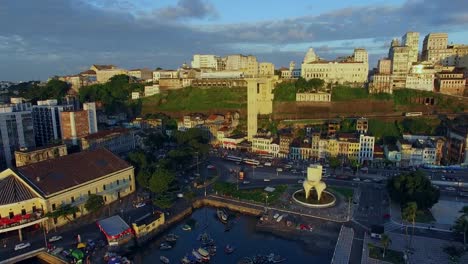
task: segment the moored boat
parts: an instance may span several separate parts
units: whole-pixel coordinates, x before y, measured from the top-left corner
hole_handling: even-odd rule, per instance
[[[182,263],[180,264],[190,264],[191,262],[191,260],[187,257],[189,256],[184,256],[184,258],[182,258],[180,262]]]
[[[169,244],[164,242],[160,244],[160,250],[167,250],[172,248],[173,247]]]
[[[185,225],[182,226],[182,230],[187,231],[191,231],[191,229],[192,229],[190,225],[185,224]]]
[[[165,238],[165,240],[169,242],[173,242],[177,241],[178,237],[178,236],[172,233],[170,234],[168,234]]]
[[[194,249],[192,250],[192,254],[197,260],[198,261],[202,261],[203,258],[200,254],[199,252]]]
[[[228,219],[228,215],[226,211],[223,209],[219,209],[218,207],[217,212],[217,216],[219,220],[223,223],[227,223]]]
[[[224,250],[226,254],[230,254],[234,252],[235,248],[232,246],[228,244],[228,246],[227,244]]]
[[[209,261],[210,259],[210,255],[208,251],[200,247],[201,248],[198,248],[197,252],[200,254],[204,262],[205,261]]]
[[[163,256],[160,256],[160,261],[165,264],[169,264],[170,262],[170,261],[167,257]]]

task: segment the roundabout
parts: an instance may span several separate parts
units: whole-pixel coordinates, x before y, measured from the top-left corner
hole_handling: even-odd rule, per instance
[[[336,197],[331,193],[325,190],[327,186],[322,180],[321,182],[322,174],[322,165],[312,165],[307,168],[307,177],[303,183],[303,189],[297,191],[293,193],[292,197],[295,202],[305,207],[312,208],[326,208],[334,206],[336,202]]]
[[[336,202],[336,197],[331,193],[327,191],[323,191],[322,195],[320,200],[318,200],[316,195],[313,195],[313,194],[306,199],[304,190],[297,190],[297,191],[293,193],[292,197],[295,202],[305,207],[312,208],[326,208],[334,206]]]

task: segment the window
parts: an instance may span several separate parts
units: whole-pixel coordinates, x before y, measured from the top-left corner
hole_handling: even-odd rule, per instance
[[[22,215],[26,215],[26,210],[24,209],[22,209],[21,212]]]
[[[118,186],[120,181],[118,179],[116,182]]]
[[[54,225],[55,224],[57,224],[58,220],[57,222],[57,218],[53,218]]]
[[[104,183],[103,187],[103,190],[106,190],[106,185]]]
[[[14,213],[13,212],[9,212],[9,217],[11,220],[14,216]]]
[[[91,191],[89,189],[88,191],[88,195],[91,195]]]
[[[53,211],[56,210],[56,204],[54,204],[56,203],[52,204],[52,209]]]
[[[72,195],[71,200],[71,202],[74,203],[75,201],[74,197]]]

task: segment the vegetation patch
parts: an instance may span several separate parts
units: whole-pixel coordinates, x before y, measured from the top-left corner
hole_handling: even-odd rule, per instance
[[[246,88],[237,88],[215,87],[205,89],[192,87],[187,87],[176,90],[170,90],[161,94],[146,98],[143,99],[143,113],[150,113],[158,111],[199,111],[217,109],[237,109],[246,107],[247,96],[247,92]]]
[[[268,204],[275,203],[285,191],[288,187],[285,185],[280,185],[275,187],[275,191],[266,193],[264,189],[260,189],[238,190],[236,184],[230,183],[220,182],[216,182],[213,186],[214,190],[219,194],[228,196],[244,200],[252,201],[261,203],[265,203],[266,199],[266,195],[268,195]]]
[[[383,248],[376,246],[370,246],[369,249],[369,257],[380,260],[392,263],[399,264],[403,264],[405,263],[404,256],[403,252],[389,249],[387,249],[385,253],[385,257],[383,257]]]
[[[435,221],[435,219],[430,211],[431,210],[425,209],[427,210],[418,210],[416,214],[415,222],[422,223],[430,223]]]

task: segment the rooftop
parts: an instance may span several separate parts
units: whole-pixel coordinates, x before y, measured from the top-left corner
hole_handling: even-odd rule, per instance
[[[12,204],[17,203],[37,197],[29,188],[13,175],[10,175],[0,180],[0,205]]]
[[[92,151],[85,151],[65,156],[62,156],[55,159],[47,160],[17,168],[18,173],[34,187],[37,191],[45,196],[48,196],[75,186],[80,185],[112,173],[122,170],[127,169],[132,167],[128,163],[104,148],[100,148]]]
[[[115,68],[115,66],[113,65],[99,65],[93,64],[94,67],[98,70],[107,70]]]
[[[121,128],[114,128],[116,129],[106,130],[102,130],[84,137],[84,139],[89,140],[90,140],[107,137],[108,136],[116,136],[124,133],[128,133],[130,130],[131,129]]]
[[[130,229],[130,227],[120,216],[116,215],[115,215],[108,218],[101,220],[100,219],[97,223],[101,228],[102,231],[108,236],[116,236],[129,229]]]
[[[53,144],[55,145],[41,146],[43,147],[26,148],[22,148],[18,150],[14,151],[16,152],[25,153],[29,153],[42,150],[48,149],[52,149],[60,147],[66,147],[66,145],[62,144]]]

